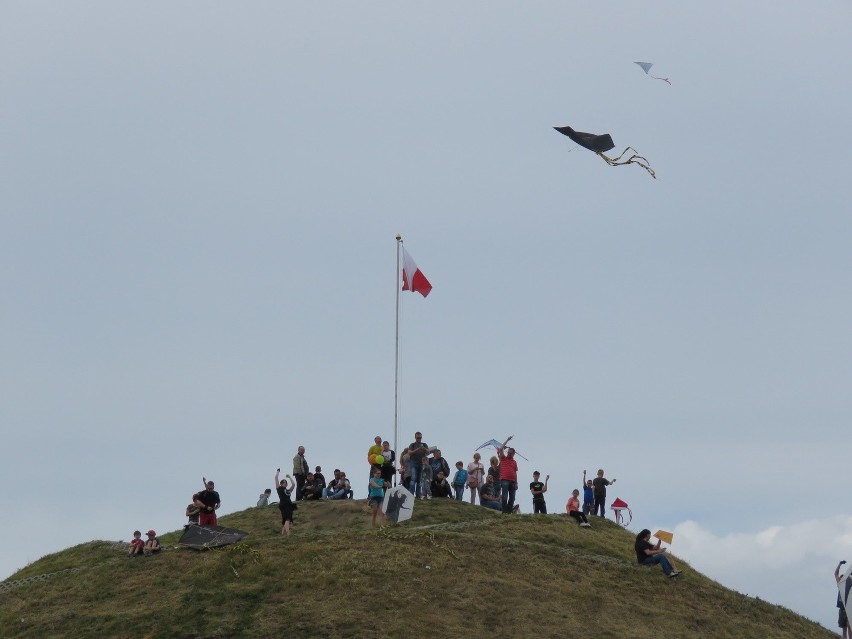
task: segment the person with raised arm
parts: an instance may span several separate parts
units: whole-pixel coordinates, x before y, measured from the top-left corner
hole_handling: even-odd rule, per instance
[[[513,439],[513,435],[509,435],[503,443],[498,449],[498,453],[500,464],[500,482],[502,510],[504,514],[510,514],[513,512],[515,497],[517,489],[517,463],[514,458],[515,452],[514,448],[507,448],[508,442]]]
[[[290,475],[286,474],[284,479],[279,481],[280,467],[275,472],[274,480],[279,500],[279,509],[281,513],[282,521],[282,527],[281,534],[290,534],[291,528],[293,521],[293,513],[296,507],[291,498],[291,494],[296,487],[296,483]]]

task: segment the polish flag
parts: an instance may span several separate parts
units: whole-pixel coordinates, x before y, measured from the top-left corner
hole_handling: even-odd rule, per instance
[[[403,256],[403,274],[402,272],[403,283],[402,290],[406,291],[418,292],[425,298],[432,289],[432,286],[403,246],[402,248]]]

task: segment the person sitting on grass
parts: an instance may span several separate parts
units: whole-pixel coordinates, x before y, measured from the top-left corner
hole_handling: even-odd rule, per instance
[[[451,487],[447,481],[443,472],[444,471],[439,471],[436,477],[432,480],[430,488],[432,496],[436,498],[453,498],[453,493]]]
[[[659,540],[655,546],[650,543],[651,532],[647,529],[644,529],[637,534],[636,538],[635,547],[638,563],[649,566],[655,564],[660,564],[665,574],[669,577],[674,577],[680,574],[664,554],[666,549],[660,547],[661,543]]]
[[[148,539],[145,541],[143,549],[143,554],[148,557],[152,556],[156,552],[160,551],[160,545],[159,541],[156,536],[156,532],[153,530],[148,530],[147,535]]]
[[[134,557],[142,554],[144,547],[144,542],[141,538],[141,531],[136,530],[134,533],[134,537],[131,541],[127,553],[129,557]]]
[[[480,502],[482,506],[495,510],[500,511],[502,510],[501,498],[499,487],[495,484],[493,475],[490,474],[486,476],[486,480],[480,490]]]
[[[338,482],[340,481],[341,473],[340,469],[334,469],[333,474],[333,478],[327,483],[326,487],[323,491],[323,495],[325,499],[329,499],[331,495],[337,491],[338,487]]]
[[[303,492],[303,498],[307,500],[321,500],[325,484],[324,479],[320,473],[318,479],[316,474],[309,473],[307,477]]]
[[[569,516],[576,519],[581,527],[591,527],[585,514],[580,511],[579,493],[579,489],[574,489],[566,505],[566,510]]]
[[[369,491],[368,502],[372,510],[371,527],[375,527],[377,517],[381,512],[381,526],[385,525],[385,514],[380,510],[384,499],[384,483],[380,466],[376,466],[373,471],[373,477],[369,483]]]
[[[271,489],[267,488],[264,492],[260,494],[257,502],[256,507],[264,507],[268,505],[268,501],[271,494]]]

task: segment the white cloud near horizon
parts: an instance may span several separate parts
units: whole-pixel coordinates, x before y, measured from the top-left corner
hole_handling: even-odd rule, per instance
[[[729,588],[787,607],[830,628],[834,628],[836,620],[834,570],[840,560],[852,558],[852,516],[838,515],[819,519],[810,519],[777,524],[751,532],[732,532],[720,535],[690,519],[674,526],[673,554],[687,561],[691,567]],[[795,517],[795,511],[791,508],[790,517]]]

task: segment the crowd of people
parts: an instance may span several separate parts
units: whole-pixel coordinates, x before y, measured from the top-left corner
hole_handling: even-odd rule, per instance
[[[509,514],[517,513],[518,467],[515,448],[508,446],[514,435],[509,435],[496,449],[496,455],[490,457],[487,470],[479,452],[474,452],[472,461],[467,464],[457,460],[453,474],[441,450],[424,443],[422,432],[415,432],[414,441],[403,450],[398,459],[389,442],[377,435],[367,452],[367,461],[370,467],[367,486],[367,498],[371,513],[371,526],[384,524],[384,514],[381,509],[385,492],[392,487],[398,473],[400,483],[414,495],[415,499],[426,500],[436,498],[463,501],[467,489],[469,503]],[[282,522],[281,535],[290,534],[298,501],[354,499],[354,492],[351,483],[345,472],[334,468],[332,479],[327,482],[320,466],[315,466],[313,473],[305,457],[305,446],[299,446],[293,460],[292,476],[286,473],[282,480],[278,468],[274,480]],[[589,516],[606,517],[606,488],[617,481],[605,478],[603,469],[599,469],[595,478],[589,480],[584,469],[582,480],[582,504],[579,489],[574,489],[566,504],[566,514],[584,528],[590,528]],[[186,510],[189,525],[218,525],[216,512],[221,504],[214,482],[202,477],[204,489],[194,494]],[[679,573],[663,553],[666,549],[649,544],[649,530],[643,530],[637,537],[635,547],[638,563],[645,565],[660,564],[667,575],[675,576]],[[535,514],[547,514],[546,496],[550,474],[542,483],[540,471],[534,471],[529,486]],[[257,507],[270,506],[271,489],[266,489],[258,498]]]

